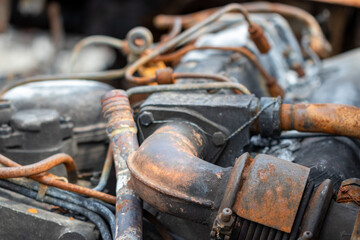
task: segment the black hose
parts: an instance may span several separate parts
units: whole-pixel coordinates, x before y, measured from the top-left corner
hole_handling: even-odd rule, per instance
[[[112,240],[111,235],[106,224],[103,220],[103,219],[93,212],[88,210],[84,208],[57,198],[49,197],[50,196],[45,196],[44,198],[44,202],[64,208],[72,211],[76,212],[85,216],[92,222],[96,225],[100,232],[101,236],[104,240]],[[2,187],[8,189],[8,190],[16,192],[28,197],[36,200],[37,194],[36,192],[32,190],[13,183],[7,182],[9,181],[0,180],[0,187]]]
[[[64,191],[54,188],[49,188],[47,192],[48,195],[69,202],[83,207],[89,210],[97,213],[101,216],[109,223],[111,231],[113,238],[115,235],[115,215],[106,207],[100,203],[74,194],[71,194],[71,195]]]

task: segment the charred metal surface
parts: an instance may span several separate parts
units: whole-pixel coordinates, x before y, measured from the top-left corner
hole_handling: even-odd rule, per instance
[[[225,222],[223,218],[224,213],[222,212],[228,213],[227,209],[231,209],[234,203],[237,194],[242,184],[242,173],[245,167],[251,160],[249,153],[245,153],[235,161],[235,164],[229,178],[224,195],[219,208],[218,214],[213,224],[212,229],[210,235],[212,239],[220,238],[220,235],[225,238],[229,238],[232,232],[232,227],[235,221],[236,217],[232,215],[232,211],[229,218],[227,218]]]
[[[285,232],[290,233],[291,231],[307,180],[310,169],[296,164],[269,156],[258,154],[246,167],[243,174],[245,179],[237,195],[233,208],[237,215],[241,217]]]
[[[140,138],[144,139],[152,134],[161,124],[179,119],[181,119],[186,122],[190,122],[200,126],[206,137],[208,142],[212,142],[215,144],[208,144],[206,152],[205,160],[219,165],[225,167],[233,166],[235,159],[243,153],[243,147],[249,143],[250,136],[250,132],[255,134],[260,133],[265,136],[270,136],[280,134],[280,124],[279,120],[280,104],[277,103],[266,109],[252,125],[244,128],[241,132],[227,141],[225,137],[229,136],[245,123],[262,108],[275,100],[272,98],[261,98],[259,102],[254,96],[221,94],[191,93],[186,94],[173,92],[168,93],[159,93],[153,94],[142,104],[137,117],[139,125]],[[220,134],[225,138],[221,141],[217,141]]]
[[[211,221],[211,214],[216,211],[215,200],[219,186],[224,182],[228,170],[204,161],[200,158],[205,154],[204,150],[207,143],[202,132],[194,125],[178,122],[173,122],[162,126],[143,142],[139,149],[130,157],[127,163],[132,176],[130,180],[136,191],[142,199],[160,211],[207,224]]]
[[[311,181],[318,187],[321,183],[327,179],[330,179],[333,183],[335,192],[337,192],[342,182],[348,178],[353,178],[360,175],[360,164],[359,149],[353,141],[347,138],[341,137],[323,137],[321,138],[311,138],[303,140],[299,150],[295,152],[295,158],[294,162],[307,167],[311,168],[309,179]]]
[[[109,85],[100,82],[80,80],[59,80],[55,81],[38,82],[17,87],[7,92],[4,96],[12,105],[13,113],[10,120],[1,123],[10,126],[10,132],[3,131],[0,135],[0,145],[1,153],[19,163],[23,165],[27,165],[38,161],[58,153],[65,153],[71,155],[74,159],[80,172],[87,171],[101,171],[102,162],[106,155],[108,139],[105,130],[106,126],[102,115],[100,102],[101,96],[113,88]],[[65,172],[62,168],[56,169],[51,172],[57,175],[63,175]],[[2,108],[2,113],[7,109]]]
[[[350,204],[338,203],[332,200],[324,221],[323,226],[320,232],[319,237],[320,240],[333,240],[346,239],[350,239],[354,228],[354,224],[358,216],[359,208],[356,204]]]
[[[319,186],[313,195],[310,201],[300,228],[301,229],[300,236],[305,236],[311,234],[312,237],[309,239],[318,239],[320,231],[331,201],[333,193],[333,185],[331,180],[327,179]]]
[[[0,188],[0,213],[1,215],[0,234],[1,239],[15,240],[20,239],[38,239],[61,240],[70,240],[74,239],[85,240],[95,240],[99,235],[93,224],[84,222],[80,220],[61,215],[52,211],[53,206],[43,203],[39,203],[31,199],[16,193]],[[16,224],[9,224],[9,222],[16,222]]]
[[[356,222],[355,222],[353,231],[351,236],[351,240],[359,240],[360,238],[360,210],[356,219]]]
[[[227,137],[240,126],[250,118],[250,110],[256,106],[256,102],[253,96],[237,95],[223,95],[217,94],[211,95],[204,93],[193,93],[189,94],[177,93],[157,93],[150,96],[142,105],[138,115],[140,122],[139,129],[141,138],[145,138],[152,134],[159,126],[165,122],[170,122],[177,119],[183,119],[183,121],[190,122],[200,126],[202,130],[206,133],[204,136],[207,140],[207,142],[211,143],[214,136],[220,133]],[[205,160],[216,163],[221,166],[232,166],[235,158],[242,154],[242,147],[249,143],[249,128],[247,128],[230,141],[224,141],[223,144],[209,144],[207,146]],[[141,124],[145,113],[151,113],[153,120],[150,125]],[[219,155],[220,151],[224,154]]]
[[[117,181],[116,186],[116,230],[115,237],[117,240],[126,239],[142,239],[142,202],[138,195],[129,185],[130,174],[126,165],[126,162],[131,154],[138,149],[137,130],[132,114],[132,112],[126,93],[120,90],[115,90],[108,93],[103,97],[102,102],[104,116],[107,122],[107,131],[108,135],[111,140],[113,149]]]

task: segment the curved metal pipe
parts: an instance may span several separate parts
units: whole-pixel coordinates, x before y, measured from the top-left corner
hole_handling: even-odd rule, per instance
[[[360,108],[352,106],[337,104],[282,104],[281,108],[280,119],[282,130],[295,130],[303,132],[317,132],[333,134],[344,136],[353,137],[360,139]]]
[[[45,172],[58,165],[64,164],[70,182],[77,182],[77,170],[76,165],[72,157],[66,154],[56,154],[38,162],[24,166],[12,167],[4,168],[0,168],[0,178],[7,178],[26,177],[34,175]],[[9,159],[4,156],[0,154],[0,163],[4,165],[10,165]]]
[[[95,191],[95,190],[84,187],[70,183],[64,182],[60,180],[58,180],[58,177],[54,175],[47,173],[42,173],[34,175],[28,177],[40,183],[47,185],[56,187],[65,190],[72,192],[78,193],[90,197],[96,198],[109,203],[114,204],[115,204],[115,200],[116,200],[114,196],[101,192]],[[1,158],[7,160],[0,163],[8,167],[21,167],[21,165],[4,156]]]
[[[310,43],[311,47],[319,56],[323,57],[327,57],[331,52],[331,45],[326,39],[322,31],[320,26],[316,20],[312,15],[305,11],[299,8],[292,6],[284,4],[279,3],[259,2],[253,2],[249,3],[243,3],[242,5],[251,13],[277,13],[287,18],[294,18],[300,20],[308,28],[310,35]],[[217,8],[212,8],[201,11],[185,15],[159,15],[155,17],[154,21],[154,25],[158,28],[162,29],[170,27],[176,19],[181,19],[183,28],[188,28],[205,19],[219,9]]]
[[[179,122],[165,125],[161,127],[145,140],[137,151],[131,155],[127,162],[132,177],[130,181],[132,186],[142,199],[159,210],[171,214],[203,223],[209,223],[211,214],[217,211],[217,203],[216,198],[224,195],[217,192],[223,184],[225,190],[225,188],[231,168],[226,169],[207,162],[201,159],[206,141],[201,131],[196,127],[186,123]]]

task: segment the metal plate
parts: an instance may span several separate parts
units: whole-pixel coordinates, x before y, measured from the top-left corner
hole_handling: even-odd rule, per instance
[[[266,155],[259,154],[255,157],[252,162],[248,165],[243,173],[243,183],[237,194],[233,209],[239,216],[257,223],[289,233],[291,232],[292,227],[306,184],[310,169],[290,162]]]

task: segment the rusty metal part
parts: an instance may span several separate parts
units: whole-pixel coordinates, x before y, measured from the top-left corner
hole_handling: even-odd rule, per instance
[[[242,175],[241,186],[238,192],[232,209],[238,216],[263,225],[280,230],[287,233],[290,233],[299,207],[309,174],[310,169],[290,162],[265,155],[259,154],[253,159],[248,158],[244,166],[242,173],[237,173]]]
[[[305,214],[300,228],[301,229],[300,236],[306,236],[310,234],[314,237],[309,239],[318,239],[321,228],[327,212],[330,205],[333,193],[333,184],[331,180],[327,178],[316,190],[316,191],[311,198]]]
[[[352,179],[348,179],[342,182],[340,187],[339,190],[336,201],[339,202],[354,202],[358,205],[360,206],[360,179],[354,178],[350,178]]]
[[[219,209],[218,217],[222,219],[216,222],[224,222],[222,211],[226,208],[231,208],[238,215],[246,219],[290,233],[305,187],[309,172],[308,168],[269,156],[259,155],[252,159],[245,154],[229,176],[231,169],[217,166],[204,161],[200,158],[204,153],[207,143],[203,133],[195,126],[187,123],[174,121],[159,128],[149,137],[144,141],[140,147],[127,161],[129,169],[132,175],[131,183],[144,201],[161,211],[202,223],[212,224],[213,214]],[[234,200],[233,206],[218,205],[222,198],[231,205]],[[227,182],[231,189],[224,191]],[[227,224],[225,230],[229,230]]]
[[[242,5],[251,13],[277,13],[287,18],[294,18],[299,20],[304,23],[309,32],[310,36],[310,46],[319,56],[324,58],[330,55],[331,51],[331,45],[326,39],[322,31],[320,26],[317,21],[312,15],[305,11],[299,8],[292,6],[284,4],[279,3],[259,2],[253,2],[249,3],[243,3]],[[182,22],[182,26],[185,28],[191,27],[201,21],[202,21],[219,9],[217,8],[212,8],[206,10],[186,15],[159,15],[155,17],[154,22],[155,26],[162,29],[170,27],[177,18],[180,18]]]
[[[130,155],[138,149],[137,128],[133,117],[132,112],[126,92],[122,90],[114,90],[107,93],[102,99],[103,114],[107,122],[107,132],[112,144],[114,155],[114,160],[117,180],[116,185],[116,228],[115,239],[142,239],[142,202],[137,194],[129,185],[130,174],[127,167],[126,162]]]
[[[160,84],[169,84],[173,83],[177,79],[209,79],[213,80],[217,82],[230,82],[232,81],[228,78],[224,76],[216,74],[195,73],[189,73],[185,72],[177,73],[173,73],[173,70],[169,67],[165,68],[159,69],[156,70],[156,82]]]
[[[38,174],[49,170],[52,168],[61,164],[64,164],[70,182],[77,182],[77,168],[75,162],[70,155],[60,153],[62,154],[57,154],[35,163],[29,165],[17,167],[4,168],[0,168],[0,178],[7,178],[26,177]],[[7,158],[0,154],[0,163],[8,166],[9,162]]]
[[[239,83],[227,82],[213,82],[211,83],[189,84],[167,84],[151,86],[140,86],[131,88],[127,90],[127,93],[129,97],[133,95],[140,94],[152,93],[157,92],[180,91],[187,91],[208,90],[231,89],[236,90],[236,93],[240,92],[244,94],[249,95],[251,94],[249,90],[243,85]]]
[[[204,161],[200,157],[203,153],[206,139],[203,135],[201,131],[194,126],[185,123],[179,122],[164,125],[144,141],[138,150],[128,159],[127,163],[132,176],[130,181],[135,190],[141,197],[145,201],[160,211],[196,221],[204,223],[211,223],[210,215],[216,210],[214,201],[217,195],[217,190],[223,181],[228,170]]]
[[[230,237],[233,227],[234,224],[236,220],[236,216],[230,208],[225,208],[220,211],[220,212],[215,219],[213,229],[210,234],[211,239],[221,239],[228,240]]]
[[[47,173],[42,173],[37,175],[29,176],[29,177],[34,180],[40,183],[47,185],[56,187],[65,190],[81,194],[86,196],[95,198],[115,205],[116,199],[115,197],[105,193],[100,192],[84,187],[76,185],[71,183],[67,183],[59,180],[57,176]],[[7,166],[8,167],[21,167],[21,165],[3,156],[1,158],[6,160],[3,165]]]
[[[147,63],[157,56],[166,52],[174,47],[179,43],[191,36],[200,30],[204,27],[214,22],[224,14],[231,11],[235,11],[243,13],[244,16],[250,27],[252,23],[248,17],[247,10],[240,4],[232,3],[234,4],[229,4],[224,7],[220,9],[210,16],[203,21],[186,30],[180,34],[176,37],[150,52],[149,54],[145,55],[137,60],[131,65],[127,69],[125,75],[127,80],[132,83],[141,85],[146,84],[153,82],[156,79],[143,78],[139,77],[135,77],[134,74],[138,69],[141,66]]]
[[[282,130],[295,130],[305,132],[319,132],[351,137],[360,138],[360,109],[356,107],[352,106],[337,104],[282,104],[280,116],[281,126]]]
[[[236,159],[235,163],[228,180],[225,192],[220,205],[217,217],[214,222],[210,235],[212,238],[219,237],[220,234],[226,237],[231,236],[232,230],[233,229],[228,227],[235,223],[232,219],[225,223],[221,220],[220,215],[221,217],[223,209],[231,209],[235,201],[237,193],[240,189],[241,183],[242,174],[241,174],[244,168],[247,161],[251,159],[249,154],[245,153]]]
[[[120,50],[124,52],[124,46],[126,45],[123,40],[118,39],[113,37],[98,35],[93,35],[95,36],[90,36],[83,39],[75,45],[72,51],[71,57],[70,60],[70,68],[73,67],[78,55],[83,48],[90,45],[97,44],[102,44],[110,46]]]
[[[254,54],[246,48],[242,47],[223,47],[203,46],[197,47],[193,45],[188,45],[173,53],[156,57],[155,60],[162,61],[172,61],[177,59],[189,52],[195,50],[214,50],[229,51],[233,51],[239,53],[245,57],[254,64],[254,65],[259,71],[265,80],[265,82],[269,89],[271,96],[275,97],[279,96],[284,97],[284,92],[280,86],[275,79],[271,77],[261,65]]]
[[[261,53],[263,54],[267,53],[270,49],[271,48],[270,45],[265,36],[263,30],[260,26],[256,24],[252,24],[248,29],[250,37],[253,41]]]
[[[351,236],[351,240],[360,240],[360,211],[359,209],[358,215],[356,219],[356,221],[354,225],[353,231]]]
[[[169,67],[165,68],[156,70],[156,78],[158,83],[161,84],[170,84],[174,83],[173,73],[173,69]]]

